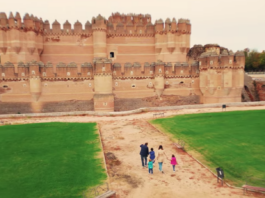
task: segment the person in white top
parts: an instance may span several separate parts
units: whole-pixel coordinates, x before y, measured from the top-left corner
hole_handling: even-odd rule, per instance
[[[162,168],[164,160],[164,156],[167,157],[163,149],[163,147],[161,144],[158,149],[157,162],[158,160],[159,168],[159,172],[160,170],[163,174],[164,173]]]

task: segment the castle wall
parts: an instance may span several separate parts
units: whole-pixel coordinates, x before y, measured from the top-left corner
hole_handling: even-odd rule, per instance
[[[88,35],[82,36],[84,35],[73,35],[75,34],[66,35],[58,34],[60,35],[48,34],[43,36],[44,43],[44,47],[43,52],[41,56],[41,61],[45,63],[50,62],[56,64],[60,62],[71,63],[69,62],[74,62],[78,64],[80,64],[86,62],[92,62],[94,57],[93,44],[93,37]]]
[[[152,24],[150,15],[122,15],[115,13],[106,19],[100,15],[94,17],[83,26],[78,20],[73,26],[67,21],[62,25],[56,20],[50,25],[49,21],[44,22],[36,17],[26,14],[22,21],[18,12],[14,18],[12,12],[8,19],[5,13],[0,13],[0,107],[6,105],[3,111],[7,113],[19,111],[38,112],[82,110],[108,111],[119,110],[129,110],[137,107],[196,103],[237,102],[241,100],[241,94],[244,78],[243,72],[245,60],[241,53],[234,54],[221,49],[218,45],[213,44],[204,46],[205,53],[199,59],[200,64],[187,59],[187,53],[190,48],[191,25],[188,19],[166,19],[165,23],[161,18]]]
[[[244,85],[244,70],[245,58],[244,53],[240,52],[234,54],[231,52],[225,52],[219,56],[219,51],[216,52],[216,48],[213,47],[201,55],[199,59],[200,65],[200,88],[202,92],[202,103],[217,103],[236,102],[240,102],[241,100],[242,89]]]
[[[128,79],[120,80],[116,79],[118,80],[113,80],[113,85],[114,89],[113,94],[114,92],[115,97],[120,98],[141,98],[154,96],[155,94],[153,86],[154,84],[154,79]]]
[[[263,81],[256,81],[256,88],[257,94],[259,98],[260,101],[265,101],[265,82]]]
[[[37,107],[35,103],[25,102],[0,102],[0,114],[13,114],[34,113],[39,112],[43,113],[54,112],[60,112],[81,111],[93,111],[94,109],[94,105],[93,100],[83,100],[85,101],[79,100],[81,101],[71,100],[69,101],[65,100],[67,101],[49,102],[45,102],[37,103]]]
[[[124,64],[127,62],[139,62],[144,65],[144,62],[153,62],[156,60],[155,55],[155,50],[154,46],[155,44],[155,40],[153,36],[147,36],[135,37],[131,36],[131,37],[120,36],[118,37],[111,38],[113,37],[111,37],[107,39],[107,52],[109,59],[110,57],[110,52],[114,52],[114,55],[113,62]]]
[[[199,104],[200,102],[200,97],[195,95],[191,96],[167,95],[169,96],[163,96],[162,100],[156,97],[135,98],[115,98],[114,106],[114,110],[117,111],[125,111],[132,110],[144,107],[150,107],[169,106],[183,105],[190,104]]]
[[[90,80],[86,80],[82,81],[42,81],[40,87],[36,87],[41,90],[41,97],[37,100],[40,102],[50,102],[54,101],[71,100],[92,100],[94,93],[94,81]],[[30,85],[30,81],[11,81],[7,82],[0,82],[0,87],[8,86],[4,94],[0,94],[0,100],[3,102],[28,102],[32,101],[31,96]],[[34,85],[39,85],[38,83]]]

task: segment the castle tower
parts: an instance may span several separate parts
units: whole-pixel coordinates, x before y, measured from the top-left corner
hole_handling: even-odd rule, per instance
[[[30,89],[30,93],[32,97],[33,102],[37,102],[39,98],[41,95],[41,84],[40,71],[39,66],[37,62],[34,61],[29,63],[29,77]]]
[[[190,47],[190,42],[191,26],[190,21],[187,19],[179,19],[178,22],[177,26],[179,34],[180,34],[180,38],[179,38],[181,42],[180,47],[179,45],[181,52],[186,54],[189,51]]]
[[[156,60],[162,60],[163,62],[164,56],[160,53],[162,53],[164,47],[163,42],[163,35],[164,27],[164,23],[162,19],[160,19],[155,22],[155,46]]]
[[[244,77],[244,73],[245,57],[243,52],[237,52],[234,56],[234,53],[230,51],[229,53],[225,49],[220,55],[220,47],[215,44],[205,46],[206,52],[202,53],[198,60],[199,60],[200,70],[200,87],[202,94],[202,103],[214,103],[237,102],[241,102],[241,91],[243,87]]]
[[[1,25],[0,32],[0,53],[2,53],[1,61],[0,63],[2,63],[2,64],[6,62],[7,62],[7,60],[3,60],[3,55],[5,56],[7,49],[8,45],[7,42],[7,32],[6,34],[7,27],[6,29],[7,21],[7,17],[5,13],[0,13],[0,27]]]
[[[101,111],[110,112],[114,111],[114,99],[112,83],[112,64],[110,59],[102,58],[95,58],[94,61],[94,93],[95,91],[94,98],[94,110],[97,111]]]
[[[93,41],[94,57],[95,58],[101,57],[103,58],[107,58],[107,52],[106,37],[107,23],[105,19],[100,15],[96,16],[98,17],[92,19],[92,20]]]
[[[159,97],[163,94],[164,88],[164,68],[165,66],[164,62],[160,61],[159,61],[155,63],[155,91],[158,97],[161,98]]]
[[[3,63],[9,61],[16,65],[21,61],[26,62],[33,60],[40,61],[40,53],[43,49],[43,38],[40,32],[42,32],[42,22],[32,15],[26,14],[23,19],[23,24],[22,26],[20,14],[16,12],[16,16],[10,13],[8,20],[5,13],[0,13],[0,22],[1,26],[0,31],[0,37],[1,45],[0,43],[1,62]],[[15,65],[16,69],[17,71],[17,67]]]
[[[164,24],[162,19],[156,21],[155,26],[155,46],[156,60],[161,60],[164,62],[186,62],[187,60],[186,56],[188,51],[190,47],[190,43],[191,25],[189,20],[185,19],[179,19],[179,21],[177,25],[175,18],[171,21],[168,17]]]

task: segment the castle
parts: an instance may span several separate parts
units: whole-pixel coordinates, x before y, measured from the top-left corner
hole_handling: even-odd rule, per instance
[[[14,16],[11,12],[8,18],[5,13],[0,13],[0,113],[18,113],[84,110],[107,111],[119,110],[119,105],[124,106],[122,110],[127,110],[145,105],[140,102],[146,98],[155,97],[161,101],[168,96],[179,96],[186,98],[197,96],[198,103],[214,103],[241,102],[241,92],[244,81],[244,73],[245,57],[243,52],[234,53],[216,44],[190,47],[191,23],[186,19],[166,19],[165,24],[161,18],[152,24],[150,15],[121,14],[117,13],[111,15],[108,20],[100,15],[85,24],[84,29],[81,23],[77,21],[73,26],[67,21],[62,25],[56,20],[50,25],[49,21],[43,22],[41,18],[26,14],[22,20],[19,13]],[[192,54],[196,49],[198,53]]]

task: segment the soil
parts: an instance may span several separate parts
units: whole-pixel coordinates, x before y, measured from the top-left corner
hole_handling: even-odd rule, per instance
[[[56,117],[34,118],[18,118],[0,119],[0,125],[11,124],[19,124],[49,122],[97,122],[99,125],[106,162],[111,190],[116,191],[118,198],[122,198],[126,197],[131,198],[171,198],[175,197],[184,198],[203,198],[226,197],[238,198],[245,197],[265,197],[264,194],[248,192],[248,195],[243,195],[243,191],[239,189],[235,189],[225,186],[221,186],[210,172],[198,163],[186,153],[181,150],[175,148],[172,141],[169,136],[157,130],[147,122],[149,119],[153,119],[154,112],[146,112],[146,113],[124,116],[107,117],[89,116],[72,116]],[[176,167],[176,172],[173,172],[172,167],[169,160],[165,160],[163,167],[164,174],[159,171],[157,162],[154,166],[154,174],[149,174],[147,168],[142,168],[140,156],[140,145],[148,141],[149,148],[153,148],[157,153],[158,146],[163,145],[166,154],[169,159],[172,154],[176,156],[178,163]],[[208,108],[206,109],[189,109],[169,111],[164,112],[166,116],[195,113],[214,112],[220,112],[222,108]],[[226,111],[244,110],[265,109],[265,106],[257,106],[253,107],[227,107]]]

